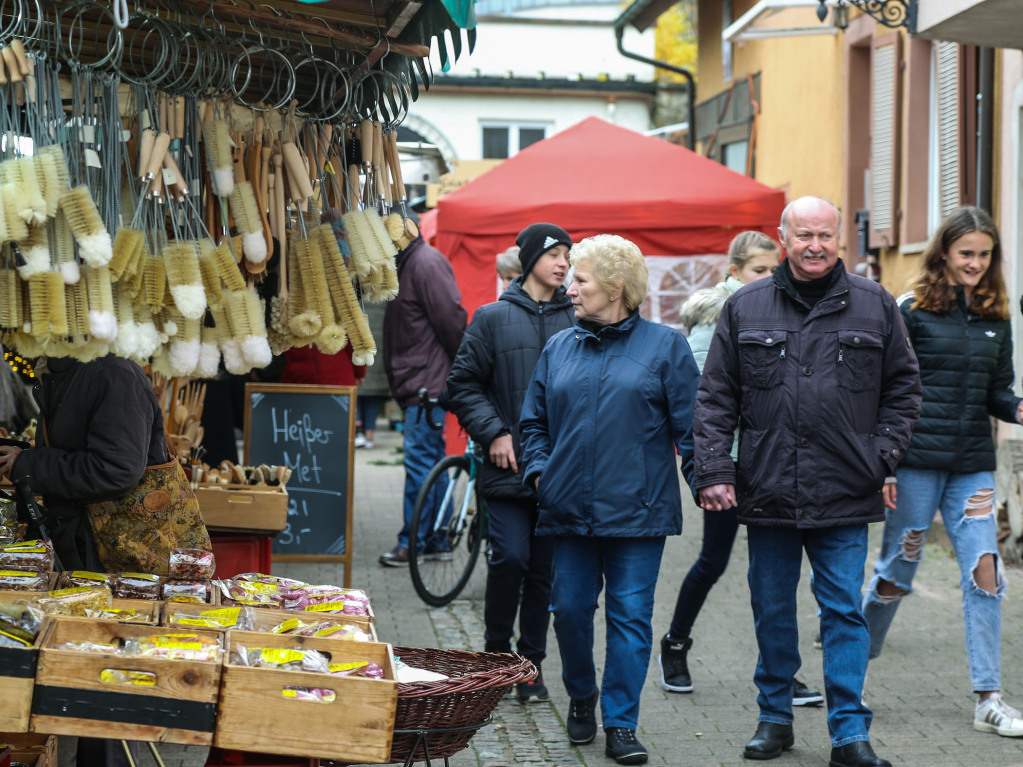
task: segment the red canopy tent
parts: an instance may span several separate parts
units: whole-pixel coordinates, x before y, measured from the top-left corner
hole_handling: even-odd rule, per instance
[[[533,145],[440,200],[436,211],[423,217],[424,235],[451,260],[469,315],[479,306],[495,300],[495,255],[513,244],[516,234],[531,223],[547,221],[565,228],[575,240],[601,233],[619,234],[635,242],[646,255],[691,255],[725,253],[732,238],[740,230],[755,229],[774,237],[785,202],[784,192],[766,186],[684,148],[656,138],[647,137],[596,118],[588,118],[573,127]]]

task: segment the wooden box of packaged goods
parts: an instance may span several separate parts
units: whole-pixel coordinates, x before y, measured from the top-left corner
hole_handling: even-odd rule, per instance
[[[212,745],[221,668],[221,656],[208,660],[166,658],[173,645],[165,645],[160,656],[133,656],[115,652],[90,652],[61,648],[66,642],[88,642],[117,645],[171,632],[159,627],[139,624],[52,617],[42,632],[32,705],[31,731],[37,733],[201,745]],[[218,632],[189,631],[209,642],[222,640]],[[186,640],[176,639],[177,647]]]
[[[0,744],[10,745],[12,762],[18,762],[33,767],[58,767],[57,736],[25,733],[10,733],[0,732]]]
[[[270,632],[273,628],[290,619],[298,619],[307,624],[326,620],[352,624],[371,636],[374,642],[378,641],[375,625],[365,616],[355,616],[332,613],[318,613],[273,609],[253,608],[247,608],[252,630],[258,632]],[[202,627],[188,622],[200,618],[201,614],[212,611],[235,610],[246,609],[238,607],[216,607],[208,605],[165,602],[163,608],[160,621],[163,626],[177,626]],[[238,630],[238,625],[226,625],[223,630]],[[180,623],[181,618],[187,622]]]
[[[206,527],[214,531],[264,533],[276,533],[286,529],[289,497],[285,486],[214,485],[200,485],[195,491]]]
[[[333,759],[348,763],[385,763],[389,760],[397,705],[397,685],[391,645],[288,636],[232,630],[225,635],[227,646],[222,680],[214,745],[220,748],[314,758]],[[231,651],[240,647],[248,648],[313,649],[329,655],[331,662],[373,661],[384,669],[384,679],[375,679],[310,672],[248,667],[237,664]],[[328,690],[335,695],[331,701],[304,700],[289,696],[289,688]]]
[[[25,733],[29,730],[34,683],[41,644],[45,631],[45,620],[43,626],[39,632],[32,646],[0,646],[0,731]]]

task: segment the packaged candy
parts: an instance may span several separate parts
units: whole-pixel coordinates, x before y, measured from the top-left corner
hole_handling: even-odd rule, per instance
[[[214,636],[189,633],[170,633],[134,638],[126,642],[126,650],[129,654],[144,657],[157,657],[175,660],[190,660],[206,662],[219,662],[222,646],[220,639]]]
[[[85,586],[110,585],[113,576],[105,573],[77,570],[75,571],[65,572],[61,573],[61,578],[59,584],[59,588],[68,588]]]
[[[133,608],[122,609],[116,608],[109,608],[93,610],[87,608],[85,612],[86,617],[109,620],[115,620],[119,622],[129,623],[153,623],[152,616],[144,613],[139,612]]]
[[[27,591],[45,591],[49,588],[50,580],[50,573],[38,571],[0,569],[0,589]]]
[[[120,573],[113,578],[113,592],[115,597],[120,598],[147,599],[160,599],[162,578],[158,575],[141,573]]]
[[[172,612],[169,618],[170,625],[175,625],[221,629],[229,629],[252,630],[253,620],[250,608],[236,606],[206,610],[197,614]]]
[[[34,540],[25,542],[3,544],[0,548],[0,568],[7,569],[14,569],[33,570],[48,573],[52,571],[54,555],[52,545],[49,541]]]
[[[210,587],[207,581],[168,580],[162,586],[162,599],[169,601],[204,603],[209,602],[210,592]]]
[[[102,610],[110,608],[112,604],[111,590],[106,585],[94,587],[83,586],[51,591],[47,597],[38,600],[39,606],[48,614],[86,616],[89,610]]]
[[[337,698],[335,691],[329,689],[287,686],[282,689],[283,697],[292,698],[299,700],[328,703],[333,701]]]
[[[288,648],[249,648],[239,645],[232,650],[232,660],[233,664],[257,668],[271,668],[281,670],[303,671],[321,673],[329,673],[329,659],[324,654],[310,649]]]
[[[170,552],[169,559],[169,578],[173,580],[194,581],[207,581],[212,578],[215,568],[215,561],[213,553],[199,549],[175,549]]]
[[[105,654],[124,654],[124,649],[118,641],[108,643],[104,643],[88,641],[69,641],[57,646],[55,649],[64,650]]]
[[[356,676],[368,678],[384,679],[384,670],[379,664],[369,661],[355,661],[353,662],[338,662],[329,664],[329,673],[334,676]]]
[[[16,502],[12,499],[4,496],[0,496],[0,527],[15,527],[17,524],[17,509]]]
[[[353,641],[372,641],[372,636],[354,624],[346,624],[333,621],[320,621],[304,628],[290,633],[300,636],[323,638],[342,639]]]
[[[39,608],[22,601],[7,603],[0,603],[0,646],[31,646],[39,632],[44,615]]]

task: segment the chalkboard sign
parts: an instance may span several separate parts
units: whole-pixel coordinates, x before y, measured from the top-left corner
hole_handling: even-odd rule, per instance
[[[245,437],[245,460],[248,465],[273,464],[287,466],[293,471],[287,486],[289,496],[288,525],[273,542],[274,559],[281,561],[345,561],[345,586],[350,582],[351,550],[356,387],[256,384],[246,384]]]

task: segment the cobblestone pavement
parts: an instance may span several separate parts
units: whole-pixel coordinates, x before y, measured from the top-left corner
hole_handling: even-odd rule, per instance
[[[930,543],[917,582],[917,595],[905,602],[889,636],[884,655],[871,664],[865,697],[875,716],[871,732],[876,751],[894,764],[921,767],[1023,767],[1023,740],[978,733],[972,729],[973,704],[966,667],[957,567],[948,551]],[[646,676],[638,737],[650,750],[650,765],[735,767],[743,764],[742,747],[756,728],[756,691],[751,679],[757,654],[745,579],[746,559],[745,531],[741,528],[730,567],[712,592],[695,628],[690,663],[696,691],[689,695],[668,694],[659,687],[656,644],[668,627],[679,584],[698,553],[702,524],[701,513],[688,502],[683,536],[669,539],[662,566],[654,613],[654,652]],[[378,430],[375,449],[356,453],[353,585],[366,588],[373,600],[380,638],[396,645],[482,649],[483,562],[461,598],[445,608],[429,609],[416,598],[406,568],[384,568],[377,563],[378,555],[392,547],[399,527],[403,474],[400,464],[400,434]],[[602,733],[592,745],[570,749],[561,720],[567,709],[556,640],[551,629],[544,675],[551,692],[551,702],[522,706],[509,697],[499,704],[492,726],[480,730],[467,749],[451,758],[451,767],[557,767],[568,765],[609,767],[614,763],[604,755]],[[1023,705],[1023,617],[1017,595],[1023,593],[1023,570],[1009,570],[1010,598],[1003,607],[1003,684],[1008,702]],[[771,763],[779,767],[820,767],[827,764],[830,751],[824,707],[795,710],[796,747]],[[800,678],[819,689],[822,683],[822,653],[811,646],[816,629],[816,608],[806,582],[800,589],[799,614],[803,663]],[[273,571],[310,581],[340,583],[343,570],[336,564],[280,564]],[[168,767],[202,767],[206,749],[166,745],[159,748]],[[603,619],[598,610],[597,647],[598,668],[602,663]],[[880,525],[874,525],[869,568],[879,545]],[[62,746],[62,766],[73,764],[70,741]],[[146,753],[141,764],[154,764]]]

